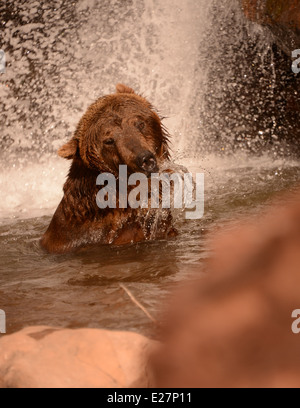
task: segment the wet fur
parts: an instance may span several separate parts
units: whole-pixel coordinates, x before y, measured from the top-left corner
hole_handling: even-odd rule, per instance
[[[41,241],[42,247],[50,253],[66,253],[81,247],[93,244],[108,244],[121,245],[153,239],[162,239],[177,234],[172,226],[172,217],[168,209],[162,212],[157,210],[111,209],[99,210],[95,199],[100,188],[95,184],[99,173],[108,172],[118,176],[119,165],[126,164],[130,173],[141,172],[141,168],[137,165],[137,157],[144,152],[150,152],[155,158],[159,166],[169,159],[168,134],[164,128],[158,115],[148,101],[124,85],[118,84],[117,93],[99,99],[91,106],[80,121],[73,138],[59,150],[59,156],[72,161],[68,178],[64,186],[64,196],[54,215],[49,227]],[[111,137],[115,139],[115,145],[110,147],[105,144]]]

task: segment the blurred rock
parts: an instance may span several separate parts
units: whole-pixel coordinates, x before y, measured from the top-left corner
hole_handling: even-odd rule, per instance
[[[163,344],[158,352],[153,357],[152,363],[155,374],[155,386],[162,387],[300,387],[300,336],[292,333],[292,312],[300,307],[300,190],[297,196],[286,196],[281,199],[282,205],[274,208],[258,220],[254,220],[241,227],[215,239],[214,250],[215,256],[208,262],[206,277],[191,283],[185,290],[175,294],[174,304],[170,312],[166,314],[166,326],[162,336]]]
[[[243,5],[244,12],[248,19],[270,27],[271,30],[275,36],[279,45],[290,55],[292,50],[300,47],[300,2],[293,0],[241,0]]]
[[[87,329],[81,330],[64,330],[45,327],[26,328],[17,334],[2,337],[0,341],[0,388],[120,388],[138,385],[142,387],[148,387],[148,373],[146,367],[146,355],[155,343],[137,334]]]

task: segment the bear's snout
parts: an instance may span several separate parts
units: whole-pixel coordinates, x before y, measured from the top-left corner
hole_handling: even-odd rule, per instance
[[[154,154],[148,151],[145,151],[138,155],[136,162],[137,166],[143,171],[148,174],[155,173],[159,171],[156,158],[155,158]]]

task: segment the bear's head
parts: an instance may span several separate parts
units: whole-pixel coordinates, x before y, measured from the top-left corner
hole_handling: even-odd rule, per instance
[[[59,155],[65,159],[81,160],[85,166],[93,170],[118,174],[120,165],[127,165],[129,173],[142,172],[149,176],[150,174],[158,171],[160,163],[169,158],[168,139],[168,134],[161,122],[160,118],[150,103],[144,98],[138,95],[129,87],[119,84],[116,93],[99,99],[90,107],[79,123],[73,138],[58,151]]]

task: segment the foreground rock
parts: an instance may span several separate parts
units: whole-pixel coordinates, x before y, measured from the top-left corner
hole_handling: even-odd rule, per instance
[[[293,311],[300,308],[300,190],[296,198],[283,197],[282,206],[276,207],[261,219],[243,224],[236,230],[228,233],[215,241],[213,258],[207,265],[207,277],[192,283],[183,294],[180,290],[175,296],[174,305],[168,313],[166,320],[169,324],[164,331],[163,343],[158,353],[153,356],[152,362],[155,373],[155,386],[163,387],[300,387],[300,334],[293,334],[299,331],[300,323],[296,321],[299,311],[292,316]]]
[[[137,334],[87,329],[79,330],[64,330],[45,327],[26,328],[19,333],[8,336],[3,336],[0,340],[0,388],[119,388],[135,386],[144,387],[149,386],[149,374],[146,367],[146,356],[155,343]]]

